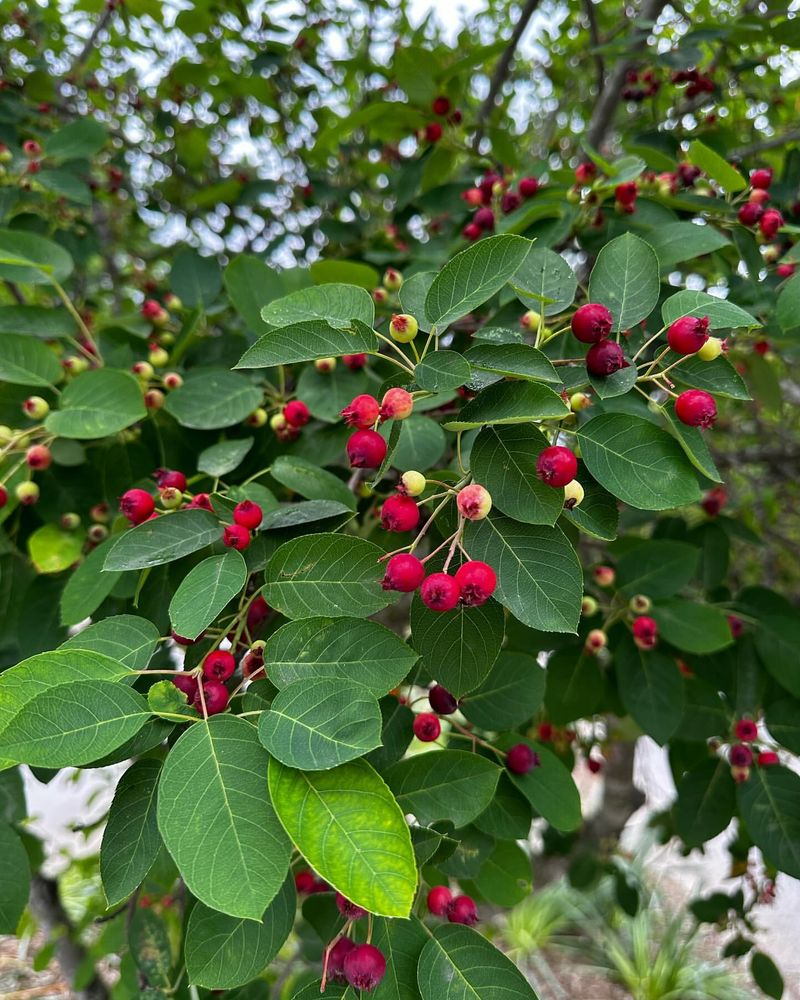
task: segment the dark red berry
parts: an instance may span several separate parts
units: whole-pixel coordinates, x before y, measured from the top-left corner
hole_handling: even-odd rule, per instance
[[[5,487],[0,486],[0,510],[7,504],[8,500],[8,493]]]
[[[763,214],[759,220],[759,228],[764,237],[769,239],[773,238],[784,224],[784,220],[782,215],[777,209],[767,209]]]
[[[540,742],[550,742],[553,738],[554,732],[553,725],[549,722],[541,722],[537,728],[537,735]]]
[[[473,217],[473,223],[480,229],[484,231],[489,231],[493,230],[495,223],[495,217],[493,212],[489,207],[484,207],[477,210]]]
[[[191,500],[188,505],[189,508],[203,509],[208,511],[213,512],[213,508],[209,494],[205,493],[201,493],[195,495]]]
[[[316,878],[310,870],[301,870],[295,874],[294,878],[296,890],[298,894],[305,895],[313,893],[315,889],[316,882]]]
[[[749,227],[756,225],[764,213],[764,207],[756,202],[747,202],[740,207],[737,216],[739,222],[743,225]]]
[[[592,774],[597,774],[601,772],[603,767],[603,763],[600,759],[593,757],[589,757],[587,760],[587,766],[589,770]]]
[[[419,508],[413,498],[401,495],[392,495],[386,499],[381,509],[381,525],[385,530],[395,532],[410,531],[418,525],[420,518]]]
[[[495,571],[487,563],[477,560],[471,560],[460,567],[455,575],[455,581],[460,590],[462,603],[467,606],[479,606],[483,604],[491,597],[495,590],[497,581]]]
[[[437,142],[441,139],[443,132],[442,125],[437,122],[427,124],[424,128],[423,133],[425,140],[431,143]]]
[[[287,422],[291,427],[298,428],[305,426],[309,422],[311,415],[308,406],[303,402],[299,400],[292,400],[283,407],[282,413]]]
[[[670,325],[667,336],[669,347],[675,352],[682,355],[694,354],[705,344],[709,337],[708,329],[709,323],[709,317],[697,318],[686,316],[678,319]]]
[[[384,590],[394,590],[404,593],[413,592],[420,586],[425,577],[425,568],[421,561],[413,555],[400,553],[394,556],[388,561],[382,584]]]
[[[632,631],[635,644],[641,649],[648,650],[653,648],[657,645],[658,637],[658,627],[656,621],[650,616],[642,615],[635,619],[632,626]]]
[[[449,99],[445,96],[440,95],[434,99],[431,106],[433,113],[441,117],[448,115],[452,107]]]
[[[435,684],[428,690],[428,700],[432,710],[440,715],[449,715],[454,713],[458,707],[458,701],[446,688],[439,684]]]
[[[744,634],[744,625],[741,619],[734,615],[728,615],[727,620],[732,638],[738,639]]]
[[[347,920],[356,920],[361,918],[367,914],[366,910],[348,900],[345,896],[338,892],[335,894],[335,902],[338,910]]]
[[[186,491],[187,487],[187,481],[186,477],[181,471],[158,468],[153,475],[157,485],[160,489],[169,488],[174,488],[182,492]]]
[[[522,197],[527,199],[535,195],[539,191],[540,184],[537,178],[533,177],[524,177],[520,179],[518,186],[519,192]]]
[[[261,524],[263,517],[263,512],[261,506],[254,502],[249,500],[244,500],[236,505],[233,512],[233,517],[236,524],[251,530],[255,529]]]
[[[743,742],[752,742],[758,738],[758,729],[757,725],[753,720],[747,719],[741,719],[736,722],[735,729],[735,734],[736,738]]]
[[[431,610],[442,612],[449,611],[456,607],[461,595],[460,587],[455,578],[443,573],[436,573],[427,577],[423,582],[420,589],[421,600]]]
[[[206,680],[203,684],[202,690],[205,701],[206,714],[209,716],[223,712],[226,708],[228,704],[229,695],[226,687],[221,683],[215,680]],[[194,702],[194,706],[197,710],[202,712],[202,704],[199,686]]]
[[[361,944],[355,946],[345,957],[343,963],[344,976],[349,984],[353,987],[367,991],[372,991],[383,979],[386,969],[386,961],[381,951],[372,944]]]
[[[357,353],[359,354],[346,355],[342,356],[342,363],[349,369],[355,371],[363,369],[367,363],[367,355],[363,353]]]
[[[753,171],[750,176],[750,181],[751,187],[758,189],[768,189],[772,183],[773,173],[772,168],[761,168]]]
[[[675,412],[681,422],[690,426],[707,428],[713,426],[717,415],[716,403],[711,395],[702,390],[687,390],[679,395],[675,403]]]
[[[236,665],[234,657],[230,652],[221,650],[215,650],[206,655],[203,661],[203,675],[208,679],[218,681],[222,681],[226,680],[234,673]]]
[[[573,334],[580,342],[596,344],[604,340],[610,335],[613,321],[611,313],[604,305],[597,303],[587,303],[579,308],[572,317],[571,326]]]
[[[479,239],[482,233],[481,228],[473,222],[469,222],[463,229],[462,234],[466,240],[475,241]]]
[[[536,465],[536,471],[538,478],[548,485],[556,488],[565,486],[575,478],[578,470],[578,465],[576,456],[570,449],[562,446],[551,446],[544,449],[539,455]]]
[[[749,746],[742,744],[735,744],[730,749],[729,759],[732,765],[738,767],[748,767],[752,764],[753,758],[753,753]]]
[[[260,595],[253,600],[248,609],[247,616],[247,630],[251,636],[257,633],[268,617],[270,610],[269,606],[263,597]]]
[[[525,775],[539,765],[539,756],[527,743],[520,743],[513,746],[508,750],[506,758],[506,767],[514,774],[521,775]]]
[[[427,898],[427,907],[430,913],[437,916],[445,916],[453,900],[452,894],[449,888],[445,886],[435,886],[429,892]]]
[[[120,499],[120,511],[132,524],[137,525],[146,521],[155,510],[155,500],[147,491],[140,489],[132,489],[125,492]]]
[[[418,740],[422,742],[433,742],[440,736],[441,730],[441,724],[437,716],[431,713],[421,713],[415,716],[413,724],[413,731]]]
[[[346,937],[341,937],[331,949],[328,956],[328,972],[331,978],[338,980],[340,979],[344,980],[344,960],[349,953],[355,946],[354,942],[350,939]]]
[[[606,377],[627,366],[622,348],[614,341],[607,340],[596,344],[589,349],[586,356],[586,363],[587,371],[592,375],[599,377]]]
[[[250,543],[251,539],[250,531],[242,525],[236,524],[224,526],[222,540],[224,545],[240,551],[246,549]]]
[[[471,926],[477,923],[479,919],[477,908],[475,902],[471,897],[464,895],[460,895],[453,899],[448,909],[447,914],[449,922]]]
[[[378,432],[371,430],[357,430],[348,440],[346,447],[348,458],[352,468],[378,468],[386,457],[387,445],[385,440]]]
[[[172,676],[172,683],[181,691],[185,694],[188,702],[192,703],[197,693],[198,685],[197,679],[188,672],[185,672]]]
[[[340,413],[347,425],[362,429],[371,428],[379,418],[380,410],[380,404],[372,395],[366,394],[357,395]]]

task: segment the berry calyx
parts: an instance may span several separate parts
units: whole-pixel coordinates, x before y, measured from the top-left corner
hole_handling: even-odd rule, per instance
[[[241,551],[245,549],[249,546],[251,539],[250,531],[245,527],[239,524],[224,525],[222,538],[223,544],[228,547]]]
[[[652,602],[650,598],[640,594],[633,596],[629,602],[629,608],[634,614],[641,615],[647,614],[650,610],[652,606]]]
[[[600,629],[593,629],[587,634],[585,645],[585,651],[590,654],[595,654],[607,646],[607,637],[604,631]]]
[[[712,361],[721,355],[725,347],[725,341],[720,338],[709,336],[706,342],[697,352],[697,356],[704,361]]]
[[[414,401],[412,395],[406,390],[400,387],[396,387],[388,390],[383,397],[380,409],[380,416],[383,421],[391,419],[402,420],[410,416],[413,410]]]
[[[410,554],[401,553],[394,556],[388,561],[384,577],[381,583],[384,590],[394,590],[404,593],[414,592],[422,583],[425,578],[425,567],[418,558]]]
[[[653,649],[657,645],[658,637],[658,627],[656,621],[650,616],[643,615],[636,618],[632,626],[632,630],[634,641],[638,648],[645,650]]]
[[[338,891],[335,895],[335,903],[340,914],[349,920],[356,920],[361,918],[368,914],[366,910],[350,901],[340,893]]]
[[[202,690],[206,713],[209,716],[221,713],[227,708],[229,696],[227,689],[222,683],[214,680],[207,680],[203,683]],[[201,690],[198,685],[198,690],[194,700],[194,706],[197,710],[202,712]]]
[[[358,430],[347,440],[346,449],[351,468],[378,468],[385,458],[387,451],[387,445],[385,440],[378,432],[371,430]]]
[[[739,767],[749,767],[753,761],[753,753],[750,747],[740,743],[732,745],[729,752],[729,759],[732,766]]]
[[[435,916],[445,916],[453,900],[452,891],[446,886],[435,886],[429,892],[426,900],[428,911]]]
[[[389,325],[389,333],[393,340],[400,343],[407,343],[413,341],[417,335],[419,329],[417,320],[411,314],[394,314]]]
[[[471,897],[465,895],[461,895],[454,898],[448,909],[447,914],[449,922],[471,926],[477,923],[479,919],[477,908],[475,902]]]
[[[299,400],[292,400],[284,406],[282,412],[288,424],[292,427],[299,428],[304,426],[309,422],[311,415],[308,406],[303,402]]]
[[[680,318],[671,324],[668,330],[667,337],[669,348],[680,355],[688,355],[696,353],[705,345],[709,338],[708,330],[709,322],[708,316],[700,318],[686,316]]]
[[[747,743],[752,742],[758,738],[758,729],[757,725],[753,720],[747,719],[741,719],[736,722],[734,731],[736,738],[741,741]]]
[[[398,492],[403,495],[413,497],[420,496],[424,491],[426,487],[427,481],[424,475],[417,471],[412,470],[402,474],[396,488]]]
[[[132,489],[125,492],[120,499],[120,513],[133,524],[138,525],[147,520],[155,510],[155,501],[151,494],[142,489]]]
[[[41,471],[47,469],[50,465],[52,461],[52,454],[49,448],[44,445],[32,445],[27,451],[25,456],[27,465],[33,470]]]
[[[263,512],[261,506],[254,502],[249,500],[244,500],[236,505],[233,512],[233,519],[236,524],[251,530],[255,529],[261,524],[263,517]]]
[[[582,343],[596,344],[606,339],[610,335],[613,322],[613,318],[610,312],[604,305],[597,303],[587,303],[579,308],[572,317],[571,324],[572,334]]]
[[[689,426],[708,428],[714,425],[717,415],[717,407],[714,399],[708,392],[693,389],[681,393],[675,402],[675,412],[681,422]]]
[[[230,652],[221,650],[215,650],[207,654],[204,659],[202,668],[204,677],[210,680],[221,682],[226,680],[234,673],[236,665],[234,657]]]
[[[506,766],[508,770],[517,775],[524,775],[528,773],[540,764],[539,756],[527,743],[520,743],[511,747],[508,751],[506,757]]]
[[[428,701],[433,711],[440,715],[449,715],[454,713],[458,707],[458,701],[446,688],[439,684],[435,684],[428,690]]]
[[[422,742],[433,742],[440,736],[441,730],[441,724],[437,716],[432,713],[421,713],[415,716],[413,723],[413,731],[416,738]]]
[[[460,490],[456,499],[458,510],[463,517],[472,521],[484,519],[490,511],[492,506],[492,497],[486,488],[478,484],[471,484]]]
[[[487,563],[476,560],[472,560],[462,564],[455,574],[455,581],[460,589],[462,603],[466,606],[481,606],[491,597],[496,588],[497,581],[495,571]]]
[[[574,479],[578,470],[577,456],[569,449],[561,446],[551,446],[544,449],[537,458],[536,471],[539,480],[554,488],[564,487]]]
[[[420,589],[420,595],[423,602],[429,609],[439,612],[446,612],[455,608],[461,596],[460,587],[455,578],[441,572],[429,575],[423,582]]]
[[[564,488],[564,509],[571,510],[580,505],[584,499],[585,493],[584,489],[578,480],[571,480]]]
[[[381,951],[372,944],[360,944],[352,948],[344,957],[343,966],[344,975],[349,985],[370,992],[383,980],[386,969],[386,961]]]
[[[186,671],[172,676],[172,684],[186,696],[187,702],[192,703],[197,695],[198,683],[196,677]]]
[[[388,497],[381,509],[381,525],[386,531],[399,532],[412,530],[418,525],[420,518],[420,513],[416,503],[412,498],[398,494]]]
[[[586,357],[586,366],[589,374],[599,377],[606,377],[620,370],[627,365],[621,346],[614,341],[607,340],[596,344],[588,350]]]
[[[371,394],[362,394],[353,398],[349,404],[341,411],[341,415],[347,425],[364,430],[372,427],[378,420],[380,413],[380,406],[377,400]]]
[[[163,489],[169,487],[174,488],[182,492],[186,491],[187,487],[187,478],[181,471],[159,468],[152,474],[158,487]]]

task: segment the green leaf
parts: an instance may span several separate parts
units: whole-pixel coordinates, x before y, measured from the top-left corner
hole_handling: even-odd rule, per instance
[[[75,323],[65,309],[26,305],[0,305],[0,333],[22,335],[48,340],[74,336],[76,332]]]
[[[0,380],[13,384],[41,387],[48,387],[61,380],[62,375],[61,367],[54,352],[43,343],[28,336],[9,333],[0,334]]]
[[[603,304],[610,310],[614,321],[612,329],[616,331],[628,329],[648,317],[657,304],[660,290],[659,265],[655,250],[647,243],[630,232],[609,241],[600,251],[590,277],[589,286],[589,300]]]
[[[18,924],[28,902],[30,883],[30,869],[27,853],[17,833],[6,822],[0,822],[0,854],[4,861],[0,869],[0,934],[16,935]]]
[[[93,613],[113,590],[120,578],[120,574],[113,572],[102,572],[105,560],[107,555],[118,539],[113,537],[107,539],[91,551],[88,555],[70,575],[62,592],[60,605],[61,623],[67,626],[75,625]]]
[[[504,235],[489,237],[476,243],[459,253],[441,269],[432,283],[425,300],[425,313],[428,320],[442,331],[447,325],[464,316],[485,302],[503,287],[519,268],[527,256],[532,245],[530,241],[517,236]]]
[[[181,387],[167,395],[164,409],[169,413],[184,427],[204,430],[226,428],[240,423],[262,403],[263,391],[243,376],[230,371],[202,371],[198,374],[188,377]]]
[[[459,606],[451,612],[444,614],[428,609],[419,598],[415,597],[410,611],[411,643],[420,655],[422,667],[428,675],[443,685],[457,698],[476,688],[486,676],[498,656],[504,637],[504,611],[494,600],[477,607]]]
[[[460,354],[453,351],[444,350],[433,352],[423,361],[415,366],[415,377],[418,384],[421,388],[431,392],[441,392],[454,389],[469,381],[471,374],[471,369],[468,361]]]
[[[582,821],[580,796],[570,771],[553,752],[540,744],[524,739],[526,743],[538,754],[539,764],[526,775],[509,775],[512,782],[525,796],[538,814],[557,830],[567,832],[577,829]],[[520,741],[517,737],[508,735],[503,741],[506,749]]]
[[[532,890],[532,867],[530,857],[513,841],[500,841],[482,866],[475,882],[481,896],[497,906],[512,907],[519,903],[529,895]]]
[[[702,430],[685,424],[676,417],[673,406],[667,406],[663,411],[678,442],[692,465],[707,478],[719,484],[723,481],[712,457]]]
[[[251,449],[254,442],[253,438],[240,439],[221,442],[204,449],[199,454],[197,464],[198,470],[216,478],[222,477],[235,470],[241,463]]]
[[[538,1000],[535,993],[522,974],[510,960],[481,935],[469,927],[451,924],[437,927],[432,938],[426,944],[420,957],[417,976],[422,1000],[526,1000]]]
[[[249,254],[243,254],[235,257],[225,269],[223,277],[226,290],[235,308],[253,332],[260,334],[266,333],[270,327],[261,319],[261,310],[273,300],[282,294],[283,288],[277,273],[269,268],[260,258]]]
[[[582,572],[573,548],[559,528],[521,524],[505,517],[497,516],[467,524],[465,544],[472,558],[484,561],[493,567],[497,575],[498,585],[494,597],[522,623],[543,631],[574,632],[577,626],[582,595]]]
[[[419,1000],[419,994],[416,988],[416,972],[420,954],[429,937],[420,921],[412,917],[408,920],[393,920],[379,919],[374,922],[373,942],[382,952],[386,959],[386,973],[384,978],[370,995],[375,1000]]]
[[[186,697],[171,681],[164,679],[151,684],[147,691],[148,706],[153,714],[171,722],[190,722],[197,721],[201,716],[187,701]]]
[[[109,753],[137,733],[151,717],[146,702],[142,696],[123,684],[102,680],[67,683],[40,692],[26,702],[4,727],[0,735],[0,757],[40,767],[57,768],[86,764]]]
[[[508,838],[527,839],[533,818],[532,808],[528,801],[512,783],[508,774],[502,774],[498,783],[496,792],[489,806],[475,819],[474,824],[480,831],[498,839]]]
[[[209,907],[235,917],[258,921],[281,887],[287,875],[291,846],[279,823],[267,793],[265,777],[270,757],[259,743],[256,729],[246,721],[224,714],[190,726],[173,746],[162,769],[157,813],[160,832],[190,892]]]
[[[363,353],[378,354],[379,342],[374,332],[368,325],[355,323],[352,329],[335,328],[326,322],[315,320],[296,323],[283,328],[275,329],[264,335],[251,347],[247,350],[235,367],[240,368],[266,368],[284,364],[291,364],[328,357],[339,357],[346,354]]]
[[[539,453],[550,444],[543,434],[530,423],[500,427],[487,427],[480,432],[471,449],[470,466],[475,479],[486,487],[492,495],[493,504],[512,518],[526,523],[554,525],[563,509],[564,495],[562,489],[555,489],[542,482],[536,474],[536,463]]]
[[[465,430],[487,425],[529,423],[536,420],[549,419],[562,419],[570,411],[560,395],[548,387],[532,381],[502,381],[490,386],[463,407],[457,417],[444,424],[446,430]]]
[[[598,377],[590,374],[589,381],[596,395],[601,399],[607,399],[624,395],[632,389],[638,377],[638,370],[635,366],[631,365],[605,377]]]
[[[540,706],[545,693],[546,671],[541,668],[534,657],[523,653],[503,651],[499,656],[480,687],[463,700],[461,710],[468,720],[480,728],[494,731],[513,728],[531,718]]]
[[[297,906],[293,879],[290,875],[259,921],[236,918],[213,910],[201,903],[196,903],[191,912],[186,930],[184,951],[189,984],[212,989],[231,989],[255,979],[274,959],[292,930]]]
[[[614,540],[618,533],[619,511],[616,499],[590,476],[582,464],[577,478],[584,489],[584,499],[580,505],[569,510],[564,509],[561,515],[585,533],[602,540]]]
[[[701,225],[690,222],[676,222],[652,228],[647,235],[649,244],[656,252],[662,273],[666,274],[678,264],[713,252],[731,244],[729,239],[713,226],[709,224]]]
[[[643,418],[623,413],[606,413],[592,418],[577,432],[583,460],[591,475],[605,488],[629,505],[644,510],[663,510],[700,500],[700,491],[696,476],[680,447],[671,436]]]
[[[686,158],[724,188],[727,193],[735,193],[747,188],[747,182],[739,171],[729,164],[727,160],[699,140],[694,140],[689,145]]]
[[[161,765],[160,761],[146,758],[137,761],[123,775],[116,789],[109,813],[100,852],[100,870],[104,891],[109,907],[113,907],[124,900],[142,883],[157,857],[161,844],[156,817],[157,788]]]
[[[401,421],[391,421],[384,424],[381,430],[388,442],[394,430],[394,425],[399,425],[399,436],[391,464],[398,468],[407,469],[426,469],[434,466],[442,456],[446,446],[446,437],[439,423],[421,414],[414,414]]]
[[[61,572],[80,560],[83,548],[84,537],[81,532],[64,531],[56,524],[50,523],[37,528],[28,538],[28,550],[33,564],[39,574],[49,574]]]
[[[583,649],[578,650],[573,647],[555,653],[547,660],[545,706],[550,721],[556,725],[565,725],[579,718],[588,718],[594,714],[605,692],[604,678],[596,656],[589,654]]]
[[[478,344],[467,351],[464,356],[475,369],[513,378],[561,384],[561,378],[549,359],[540,351],[526,344],[508,343],[510,344]]]
[[[131,955],[143,978],[153,992],[157,988],[167,988],[170,984],[170,971],[172,964],[172,956],[170,940],[165,922],[162,917],[150,908],[137,907],[133,912],[128,931],[128,942]],[[159,998],[168,996],[159,989],[155,995]],[[143,1000],[155,1000],[151,995]],[[144,990],[139,995],[146,994]]]
[[[562,312],[572,304],[577,288],[577,279],[571,267],[561,255],[547,248],[534,246],[509,283],[519,300],[529,308],[533,309],[545,316],[555,315]]]
[[[338,329],[348,329],[356,318],[369,327],[373,326],[375,315],[374,303],[368,291],[354,285],[330,282],[322,285],[305,288],[273,301],[261,311],[262,320],[273,327],[283,327],[318,320]]]
[[[169,616],[173,631],[189,639],[196,639],[201,633],[244,588],[247,578],[247,567],[241,552],[231,549],[222,555],[212,556],[197,564],[184,578],[170,601]]]
[[[26,796],[21,771],[18,767],[0,772],[0,821],[10,824],[21,823],[27,816]]]
[[[103,368],[84,372],[73,379],[64,389],[59,400],[59,409],[51,412],[45,420],[45,427],[49,432],[62,437],[82,440],[106,437],[118,433],[146,416],[141,385],[130,373]]]
[[[270,709],[262,713],[259,720],[259,738],[271,755],[289,767],[305,770],[327,770],[361,756],[381,745],[382,716],[376,698],[361,684],[336,678],[317,678],[309,680],[300,680],[286,686],[273,699]]]
[[[49,135],[44,147],[45,154],[49,159],[64,160],[84,158],[90,158],[102,148],[106,141],[108,133],[104,126],[91,117],[88,116],[68,124]]]
[[[360,287],[370,291],[380,284],[380,275],[372,266],[359,262],[348,260],[322,260],[311,263],[310,274],[315,284],[320,285],[331,282],[342,282]]]
[[[91,624],[62,643],[59,650],[80,649],[98,652],[116,661],[131,670],[145,670],[158,644],[159,632],[151,621],[132,615],[119,615],[109,617]]]
[[[272,758],[268,771],[269,788],[275,808],[291,840],[318,874],[350,900],[376,915],[408,918],[417,886],[417,871],[409,832],[402,811],[381,778],[368,763],[362,760],[352,761],[331,770],[306,773],[290,769]]]
[[[470,823],[488,807],[496,789],[501,770],[494,762],[464,750],[447,750],[420,753],[392,765],[384,774],[404,813],[413,813],[419,823],[426,825],[439,821],[448,820],[458,829]]]
[[[787,613],[758,613],[759,622],[755,635],[755,643],[760,658],[767,670],[782,687],[794,695],[800,698],[800,662],[795,654],[800,633],[800,624],[795,613],[787,609]]]
[[[800,776],[781,766],[752,769],[749,779],[737,786],[737,800],[740,814],[754,843],[762,852],[766,861],[793,878],[800,878]]]
[[[635,545],[619,559],[616,567],[618,588],[622,597],[627,598],[640,594],[653,598],[671,597],[685,587],[697,572],[700,552],[696,546],[675,540],[651,540]]]
[[[693,388],[702,389],[715,395],[740,400],[749,400],[751,397],[746,385],[726,357],[719,357],[712,361],[707,362],[696,356],[689,356],[671,373],[674,381]],[[678,355],[671,352],[666,355],[663,363],[668,366],[678,360]]]
[[[750,966],[751,974],[759,989],[767,996],[777,1000],[781,1000],[784,990],[784,980],[779,970],[771,958],[763,952],[756,951],[751,955]]]
[[[765,712],[765,722],[770,733],[775,740],[794,754],[800,754],[800,711],[796,703],[787,699],[771,703]]]
[[[699,654],[712,653],[732,645],[733,641],[726,616],[722,611],[708,605],[676,599],[657,601],[650,613],[657,622],[661,636],[680,650]]]
[[[699,318],[708,317],[710,330],[745,328],[748,329],[760,326],[759,321],[749,313],[728,300],[697,290],[683,289],[665,300],[662,306],[662,318],[664,325],[668,326],[681,317],[688,316]]]
[[[311,500],[281,504],[275,509],[270,511],[265,515],[261,525],[261,531],[265,532],[323,521],[329,522],[331,519],[344,516],[338,524],[326,524],[327,527],[338,527],[353,518],[352,506],[343,504],[338,501],[328,500]]]
[[[376,545],[364,539],[330,533],[321,533],[290,540],[277,550],[266,567],[263,594],[268,603],[282,614],[292,619],[307,618],[320,615],[366,617],[386,607],[393,598],[381,588],[382,568],[378,561],[384,552]]]
[[[736,806],[736,787],[727,761],[719,759],[709,759],[697,763],[685,773],[678,784],[678,798],[674,807],[675,825],[677,833],[688,847],[699,847],[724,831],[732,819]]]
[[[310,500],[335,500],[354,510],[356,503],[353,493],[340,478],[299,456],[280,455],[273,462],[270,473],[275,480],[288,489]]]
[[[685,702],[685,688],[684,681],[672,657],[658,650],[640,650],[630,638],[626,638],[615,650],[615,668],[620,696],[627,711],[643,730],[660,745],[664,745],[678,728],[682,720]]]
[[[126,531],[116,539],[115,543],[109,550],[103,566],[104,570],[126,571],[162,565],[197,551],[218,540],[222,533],[217,518],[209,512],[199,509],[187,509],[157,517]]]
[[[57,196],[81,205],[87,206],[91,205],[92,197],[89,187],[73,173],[68,170],[43,170],[36,176],[36,181],[41,187]]]
[[[416,273],[404,281],[399,293],[399,299],[403,312],[412,315],[417,319],[421,330],[428,332],[430,328],[425,312],[425,300],[432,284],[436,277],[436,271],[422,271]]]
[[[344,618],[313,617],[285,624],[268,638],[264,658],[269,664],[269,679],[280,689],[302,682],[307,684],[320,679],[344,682],[356,682],[376,696],[382,695],[399,685],[406,677],[418,658],[417,654],[396,634],[378,623]]]
[[[16,230],[0,229],[0,278],[16,283],[27,284],[49,284],[52,280],[63,282],[72,273],[74,266],[73,260],[69,253],[56,243],[35,234]]]
[[[170,290],[180,298],[184,306],[192,309],[209,307],[216,299],[222,287],[222,277],[217,259],[210,256],[202,256],[190,247],[181,247],[174,256],[169,280]]]
[[[798,311],[800,307],[800,275],[795,274],[780,290],[777,301],[776,316],[782,331],[789,331],[795,329],[800,323]]]

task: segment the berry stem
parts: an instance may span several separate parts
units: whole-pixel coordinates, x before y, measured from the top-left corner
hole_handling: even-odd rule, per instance
[[[647,340],[645,342],[633,356],[630,363],[635,363],[638,357],[656,340],[660,337],[666,328],[667,327],[662,327],[658,332]]]
[[[448,571],[449,567],[464,530],[464,520],[463,516],[459,516],[458,526],[453,536],[453,539],[444,564],[443,570],[445,573]]]
[[[88,327],[66,292],[59,282],[52,278],[51,283],[78,327],[82,335],[93,350],[88,350],[76,341],[76,345],[83,354],[96,365],[102,366],[103,362],[96,343]]]
[[[374,331],[377,338],[395,351],[405,363],[401,364],[396,360],[384,355],[384,359],[389,361],[403,368],[412,375],[413,373],[413,368],[410,364],[409,359],[393,340],[378,332]]]
[[[409,553],[413,553],[420,543],[438,515],[445,506],[452,500],[449,494],[434,510],[417,536],[408,548]]]

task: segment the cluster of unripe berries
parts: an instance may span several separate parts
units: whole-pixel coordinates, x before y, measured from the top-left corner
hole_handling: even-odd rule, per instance
[[[477,241],[482,235],[494,231],[497,209],[504,214],[513,213],[524,201],[533,197],[542,185],[537,178],[530,176],[520,178],[517,183],[517,191],[513,190],[509,179],[494,171],[485,174],[475,186],[464,191],[461,196],[475,211],[470,221],[461,232],[468,241]]]

